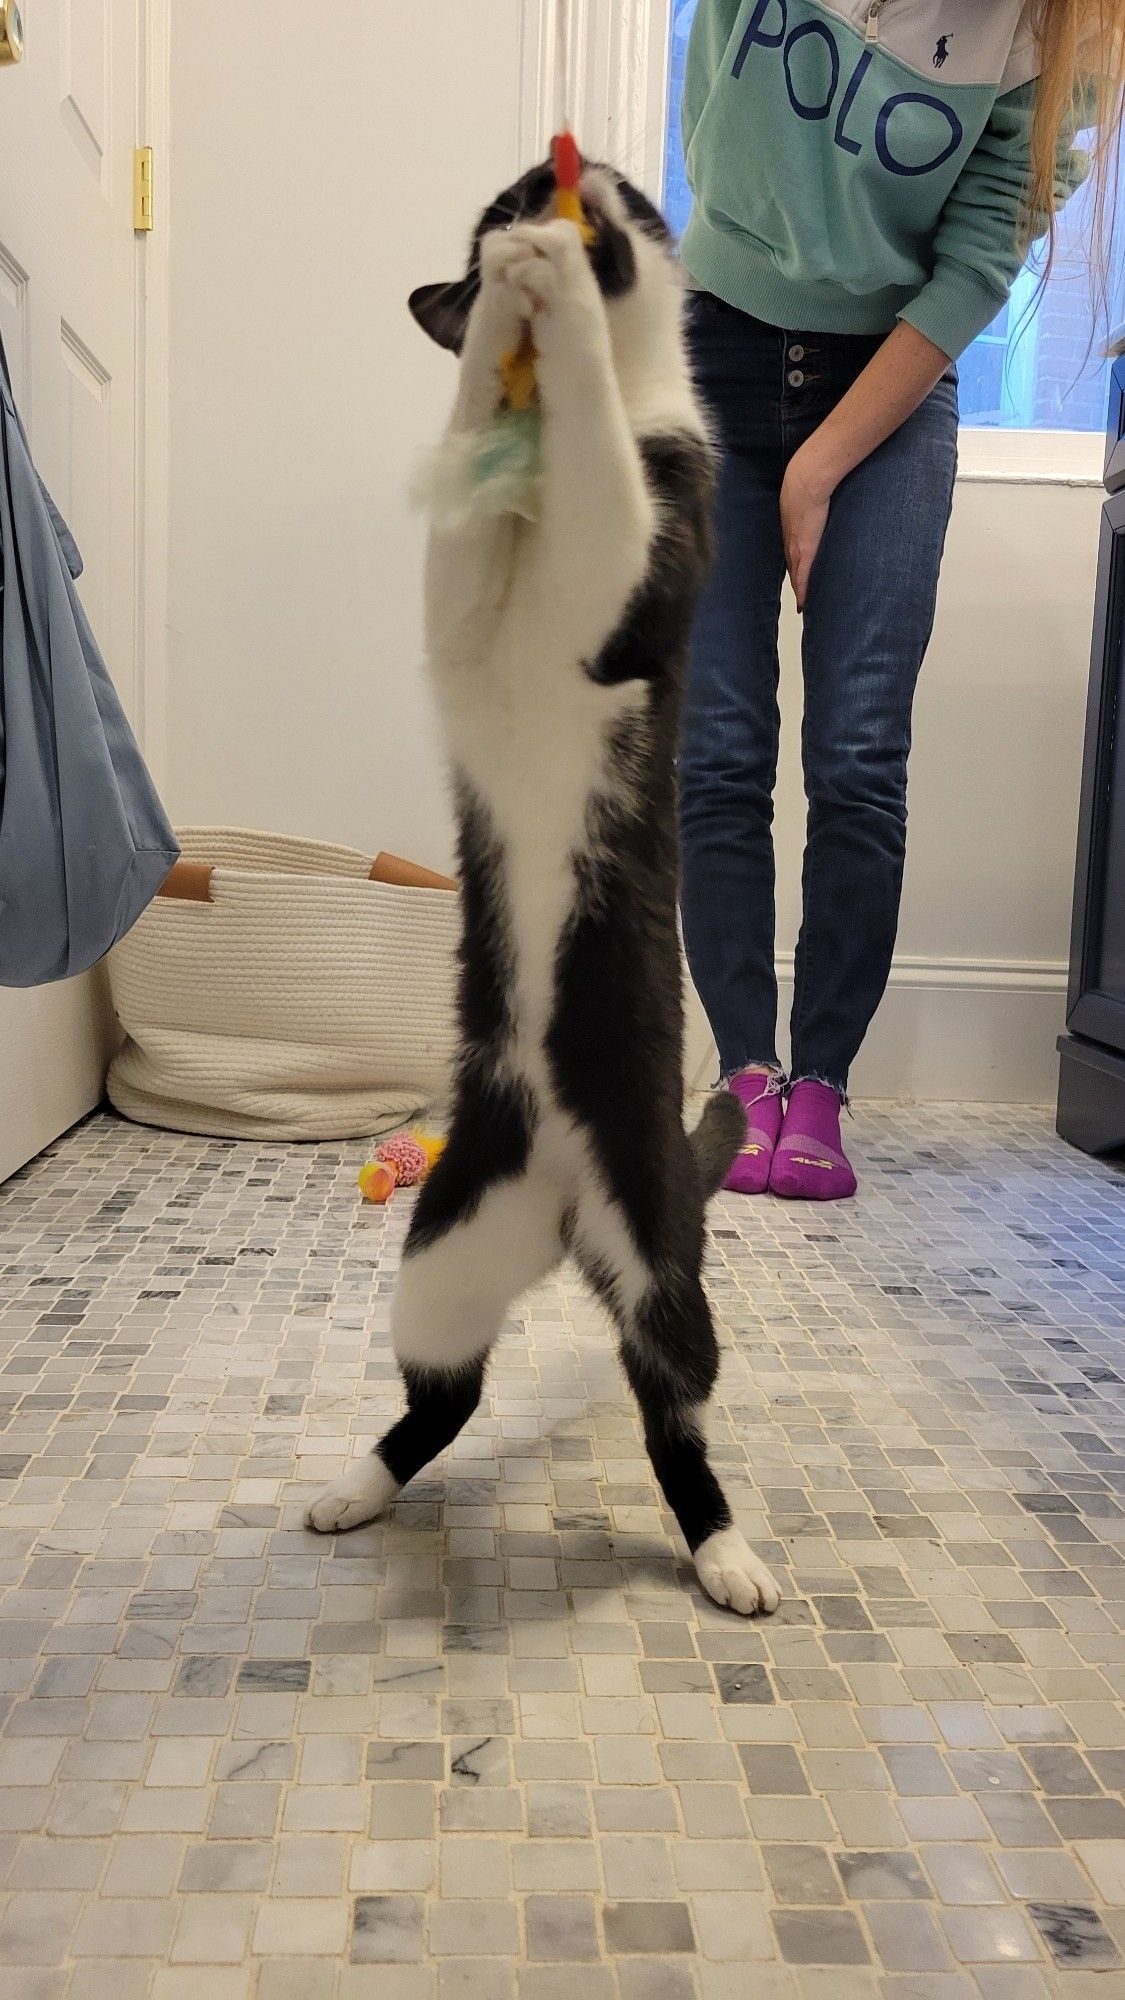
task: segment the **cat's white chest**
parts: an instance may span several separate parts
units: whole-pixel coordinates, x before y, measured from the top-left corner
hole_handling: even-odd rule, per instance
[[[516,1038],[526,1057],[539,1049],[551,1015],[558,944],[575,903],[575,860],[589,852],[594,834],[591,805],[614,786],[610,749],[616,725],[644,699],[640,683],[608,688],[592,682],[579,661],[560,662],[547,637],[503,646],[463,675],[452,667],[435,673],[451,757],[485,806],[500,847],[501,890],[508,918],[513,955]]]

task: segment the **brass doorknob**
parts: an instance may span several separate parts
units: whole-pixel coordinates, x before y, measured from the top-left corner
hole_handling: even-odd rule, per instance
[[[24,31],[18,0],[0,0],[0,66],[17,64],[22,58],[24,45]]]

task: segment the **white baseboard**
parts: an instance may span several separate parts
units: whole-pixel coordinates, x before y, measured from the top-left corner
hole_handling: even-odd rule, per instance
[[[887,991],[852,1073],[851,1087],[856,1097],[1027,1103],[1053,1103],[1057,1084],[1056,1037],[1065,1025],[1066,963],[902,956],[895,961]],[[689,982],[686,1076],[695,1089],[712,1082],[717,1066],[714,1044],[701,1005]],[[793,980],[792,954],[785,954],[777,962],[781,1022],[788,1019]]]

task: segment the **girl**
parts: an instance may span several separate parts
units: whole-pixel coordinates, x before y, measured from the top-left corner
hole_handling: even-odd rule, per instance
[[[717,562],[695,624],[681,762],[684,933],[691,970],[716,1037],[723,1076],[747,1109],[747,1141],[725,1184],[735,1191],[832,1200],[856,1191],[838,1126],[850,1068],[886,986],[897,926],[906,832],[906,772],[913,693],[931,629],[956,465],[956,357],[999,312],[1027,251],[1092,165],[1072,144],[1077,130],[1097,125],[1095,217],[1102,220],[1116,159],[1122,71],[1123,0],[698,0],[688,54],[682,121],[694,209],[684,239],[695,368],[723,452],[717,499]],[[791,1027],[791,1077],[783,1083],[777,1062],[772,801],[779,738],[777,622],[786,571],[803,614],[804,768],[809,812]]]

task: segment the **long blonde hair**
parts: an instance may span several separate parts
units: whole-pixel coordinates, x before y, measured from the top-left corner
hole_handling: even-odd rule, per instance
[[[1040,53],[1040,71],[1031,145],[1031,173],[1026,199],[1026,238],[1046,232],[1047,245],[1042,277],[1048,276],[1056,247],[1058,211],[1055,188],[1058,150],[1068,132],[1092,128],[1091,273],[1098,308],[1107,309],[1109,246],[1116,206],[1125,72],[1125,0],[1038,0],[1034,24]]]

